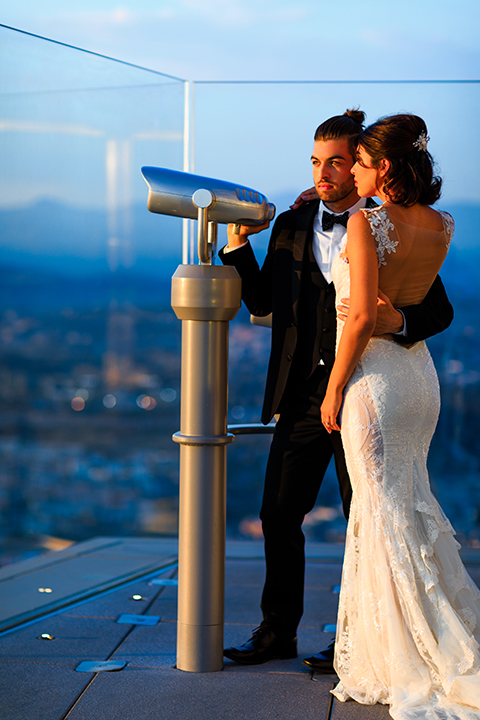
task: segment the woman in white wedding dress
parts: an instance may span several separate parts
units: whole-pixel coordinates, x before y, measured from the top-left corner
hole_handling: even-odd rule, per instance
[[[336,358],[322,409],[322,421],[328,431],[340,429],[354,495],[348,524],[335,645],[335,666],[340,681],[332,693],[343,702],[351,698],[363,704],[387,703],[394,720],[467,720],[480,719],[480,593],[462,565],[451,526],[430,490],[426,466],[427,453],[439,413],[439,389],[435,369],[424,341],[407,347],[395,341],[392,336],[371,337],[375,323],[378,288],[387,294],[396,308],[421,302],[443,263],[453,232],[453,218],[430,207],[440,196],[441,179],[434,177],[425,123],[415,115],[398,115],[380,120],[361,134],[353,173],[360,196],[378,196],[384,203],[376,209],[360,211],[349,220],[346,246],[332,268],[337,297],[350,297],[350,310],[345,323],[338,319]]]

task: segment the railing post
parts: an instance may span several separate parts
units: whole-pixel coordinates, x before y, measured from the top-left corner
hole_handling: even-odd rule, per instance
[[[173,436],[180,446],[178,627],[177,632],[177,669],[193,672],[220,671],[223,667],[223,648],[226,506],[226,445],[235,438],[227,431],[228,324],[236,315],[241,305],[241,280],[234,268],[226,266],[202,265],[181,265],[172,277],[172,306],[178,318],[182,320],[181,416],[180,431]]]

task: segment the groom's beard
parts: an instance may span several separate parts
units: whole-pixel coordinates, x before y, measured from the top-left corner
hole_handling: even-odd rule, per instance
[[[344,199],[354,191],[356,190],[353,176],[339,185],[328,181],[319,182],[319,185],[326,184],[333,186],[329,189],[320,189],[316,187],[319,198],[326,203],[331,203],[338,202]],[[354,198],[352,205],[356,202],[358,198]]]

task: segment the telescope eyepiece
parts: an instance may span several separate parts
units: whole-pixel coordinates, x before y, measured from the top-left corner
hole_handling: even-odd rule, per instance
[[[192,201],[197,208],[203,209],[208,208],[213,204],[215,199],[213,194],[209,190],[201,188],[195,191],[192,197]]]

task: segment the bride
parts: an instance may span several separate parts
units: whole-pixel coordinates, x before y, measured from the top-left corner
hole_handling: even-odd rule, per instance
[[[351,698],[362,704],[390,704],[390,715],[396,720],[471,720],[480,718],[480,594],[461,563],[451,526],[430,490],[426,466],[427,453],[439,413],[439,389],[435,369],[424,341],[407,347],[394,341],[392,336],[371,337],[375,324],[378,287],[389,296],[395,307],[421,303],[445,259],[454,229],[453,218],[430,207],[440,197],[441,179],[434,176],[426,125],[420,117],[402,114],[381,119],[360,134],[356,163],[352,169],[359,196],[378,196],[384,203],[374,209],[360,211],[349,219],[347,241],[332,270],[337,297],[350,297],[350,311],[345,322],[338,320],[336,358],[321,411],[323,423],[328,431],[340,429],[353,491],[342,578],[335,648],[335,667],[340,681],[332,692],[341,702]]]

